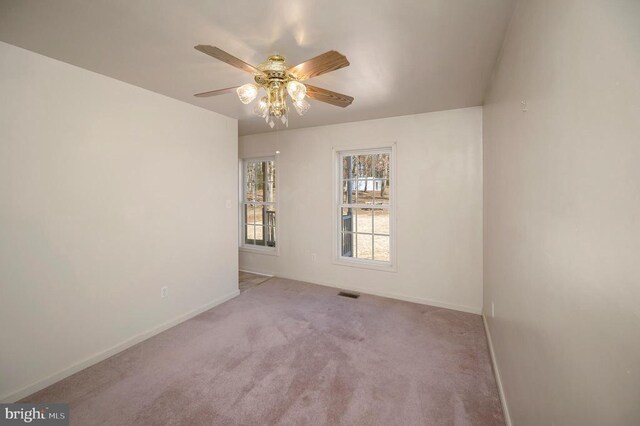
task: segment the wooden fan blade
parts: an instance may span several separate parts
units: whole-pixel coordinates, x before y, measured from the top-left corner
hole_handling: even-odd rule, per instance
[[[198,45],[194,47],[197,50],[244,71],[254,75],[264,75],[264,73],[253,66],[243,61],[216,47],[208,45]]]
[[[305,85],[307,89],[306,95],[311,98],[320,101],[344,108],[348,106],[353,102],[354,98],[350,96],[306,84]]]
[[[293,67],[289,68],[289,72],[295,76],[298,80],[303,81],[347,66],[350,64],[345,56],[336,51],[329,51]]]
[[[200,97],[207,97],[220,95],[232,92],[236,90],[239,86],[235,86],[237,87],[233,87],[222,89],[211,91],[196,94],[193,96]]]

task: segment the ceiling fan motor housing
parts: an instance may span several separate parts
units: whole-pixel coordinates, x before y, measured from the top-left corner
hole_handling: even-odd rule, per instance
[[[263,75],[257,75],[253,78],[257,84],[266,90],[270,107],[269,114],[278,117],[286,114],[287,110],[285,99],[287,95],[286,89],[286,85],[289,81],[298,80],[287,71],[289,67],[286,63],[284,57],[279,55],[272,55],[263,63],[256,67],[265,74]]]

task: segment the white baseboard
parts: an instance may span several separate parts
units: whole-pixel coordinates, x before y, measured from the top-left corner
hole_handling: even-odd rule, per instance
[[[333,288],[346,290],[383,297],[405,301],[421,304],[444,308],[481,315],[482,313],[482,307],[472,307],[444,302],[434,300],[403,295],[390,292],[380,292],[355,286],[345,286],[321,282],[314,280],[309,280],[305,278],[296,277],[277,274],[276,276],[281,278],[290,279]]]
[[[250,273],[252,274],[269,277],[274,277],[274,275],[266,273],[253,271],[243,269],[239,269],[240,272]]]
[[[239,290],[236,290],[224,296],[209,302],[201,307],[197,308],[130,338],[103,351],[88,357],[77,363],[56,373],[23,388],[0,397],[0,403],[12,403],[43,389],[75,373],[98,363],[130,347],[158,334],[183,322],[197,315],[229,300],[239,295]]]
[[[512,424],[507,402],[503,387],[501,378],[492,341],[486,317],[483,313],[482,315],[483,322],[487,338],[490,355],[498,389],[502,407],[506,425],[508,426],[512,426]]]

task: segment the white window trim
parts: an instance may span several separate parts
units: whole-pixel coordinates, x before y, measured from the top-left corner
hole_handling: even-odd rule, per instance
[[[278,156],[275,154],[252,157],[241,158],[239,166],[240,176],[238,219],[239,227],[238,231],[239,245],[239,251],[249,253],[275,256],[279,256],[280,252],[280,224],[279,215],[280,209],[279,202],[280,196],[278,195],[274,204],[276,212],[276,225],[275,229],[276,247],[264,247],[245,244],[245,229],[243,221],[245,193],[246,186],[244,179],[246,175],[246,163],[252,161],[274,161],[274,165],[276,172],[275,183],[277,188],[279,188],[279,171]]]
[[[396,182],[396,147],[397,143],[394,142],[389,144],[336,147],[332,147],[334,197],[332,202],[333,218],[333,263],[337,265],[389,272],[397,272],[396,235],[396,214],[397,196],[398,190]],[[340,239],[341,219],[338,214],[339,208],[342,204],[342,192],[340,188],[342,173],[342,168],[339,162],[341,155],[356,155],[368,152],[383,151],[391,151],[390,167],[391,165],[390,181],[390,185],[392,189],[390,196],[389,208],[390,216],[389,229],[390,243],[390,261],[386,262],[362,259],[346,258],[341,255]]]

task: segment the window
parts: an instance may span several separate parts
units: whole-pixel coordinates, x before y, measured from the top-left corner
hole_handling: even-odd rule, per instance
[[[338,260],[365,265],[390,267],[392,263],[393,228],[392,223],[392,192],[393,188],[392,171],[392,148],[356,151],[342,151],[337,153],[339,175],[337,208],[338,228]]]
[[[241,213],[242,219],[242,246],[246,248],[256,248],[275,251],[276,245],[276,174],[274,157],[243,160],[243,180],[242,209]]]

